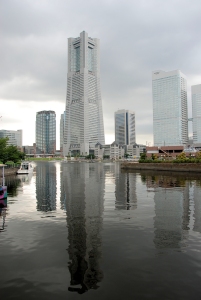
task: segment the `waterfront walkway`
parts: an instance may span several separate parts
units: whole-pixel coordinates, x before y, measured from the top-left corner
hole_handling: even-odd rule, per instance
[[[201,172],[201,163],[157,163],[140,163],[128,162],[124,162],[121,164],[121,168],[123,169],[130,170],[128,169],[135,170],[152,170],[161,171],[188,172]]]

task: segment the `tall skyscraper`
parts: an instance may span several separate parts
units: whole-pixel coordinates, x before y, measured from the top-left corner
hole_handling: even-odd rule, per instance
[[[89,36],[84,30],[78,38],[68,38],[68,63],[67,86],[66,111],[66,117],[64,137],[64,153],[66,156],[70,152],[75,151],[85,155],[89,153],[90,148],[94,148],[96,143],[99,142],[104,145],[105,143],[103,119],[102,104],[100,86],[100,52],[99,39],[87,37]]]
[[[130,145],[135,144],[136,140],[135,135],[135,112],[122,109],[124,110],[119,110],[116,112],[115,113],[115,142],[118,144],[126,145]]]
[[[191,87],[192,95],[192,109],[193,127],[193,139],[194,143],[201,143],[201,84],[197,85],[195,85]]]
[[[56,150],[56,115],[54,111],[45,111],[45,110],[36,113],[36,154],[54,154]]]
[[[60,123],[60,151],[64,152],[63,151],[64,137],[65,121],[66,112],[65,110],[63,114],[61,114]]]
[[[153,107],[153,122],[154,146],[183,145],[187,144],[188,140],[188,122],[187,99],[187,84],[186,80],[185,75],[178,70],[167,72],[159,70],[152,73],[152,85]]]

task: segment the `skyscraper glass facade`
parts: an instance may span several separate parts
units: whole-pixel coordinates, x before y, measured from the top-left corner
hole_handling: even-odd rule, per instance
[[[41,111],[36,113],[36,153],[39,154],[54,154],[56,150],[56,115],[54,111]]]
[[[161,71],[154,71],[152,74],[152,85],[153,107],[153,122],[154,144],[156,146],[179,145],[183,145],[187,144],[188,140],[188,122],[187,99],[187,84],[185,76],[178,70],[174,71],[167,72]]]
[[[66,115],[64,135],[64,154],[66,155],[72,151],[77,151],[83,154],[89,153],[89,149],[94,148],[97,141],[104,145],[105,141],[103,121],[102,104],[100,86],[100,62],[99,53],[100,49],[99,44],[99,40],[95,38],[90,38],[87,33],[83,31],[78,38],[68,38],[68,65],[67,86],[66,109]]]
[[[131,111],[127,110],[117,110],[119,111],[115,112],[115,141],[117,144],[124,145],[130,145],[135,144],[136,139],[135,138],[135,113]]]
[[[192,109],[193,127],[193,139],[194,143],[201,143],[201,83],[200,85],[196,85],[192,86],[191,91],[192,89]]]

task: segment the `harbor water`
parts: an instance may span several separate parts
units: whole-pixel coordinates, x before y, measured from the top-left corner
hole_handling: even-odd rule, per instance
[[[59,162],[48,162],[34,162],[35,169],[32,175],[24,175],[6,176],[6,184],[8,188],[7,208],[0,208],[0,294],[2,299],[41,299],[62,299],[105,299],[127,299],[177,299],[200,299],[201,290],[201,177],[197,174],[190,174],[149,171],[122,171],[119,163]]]

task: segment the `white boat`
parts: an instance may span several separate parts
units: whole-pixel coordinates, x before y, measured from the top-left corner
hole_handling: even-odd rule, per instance
[[[17,174],[27,174],[32,173],[34,168],[30,162],[22,162],[20,167],[17,172]]]

